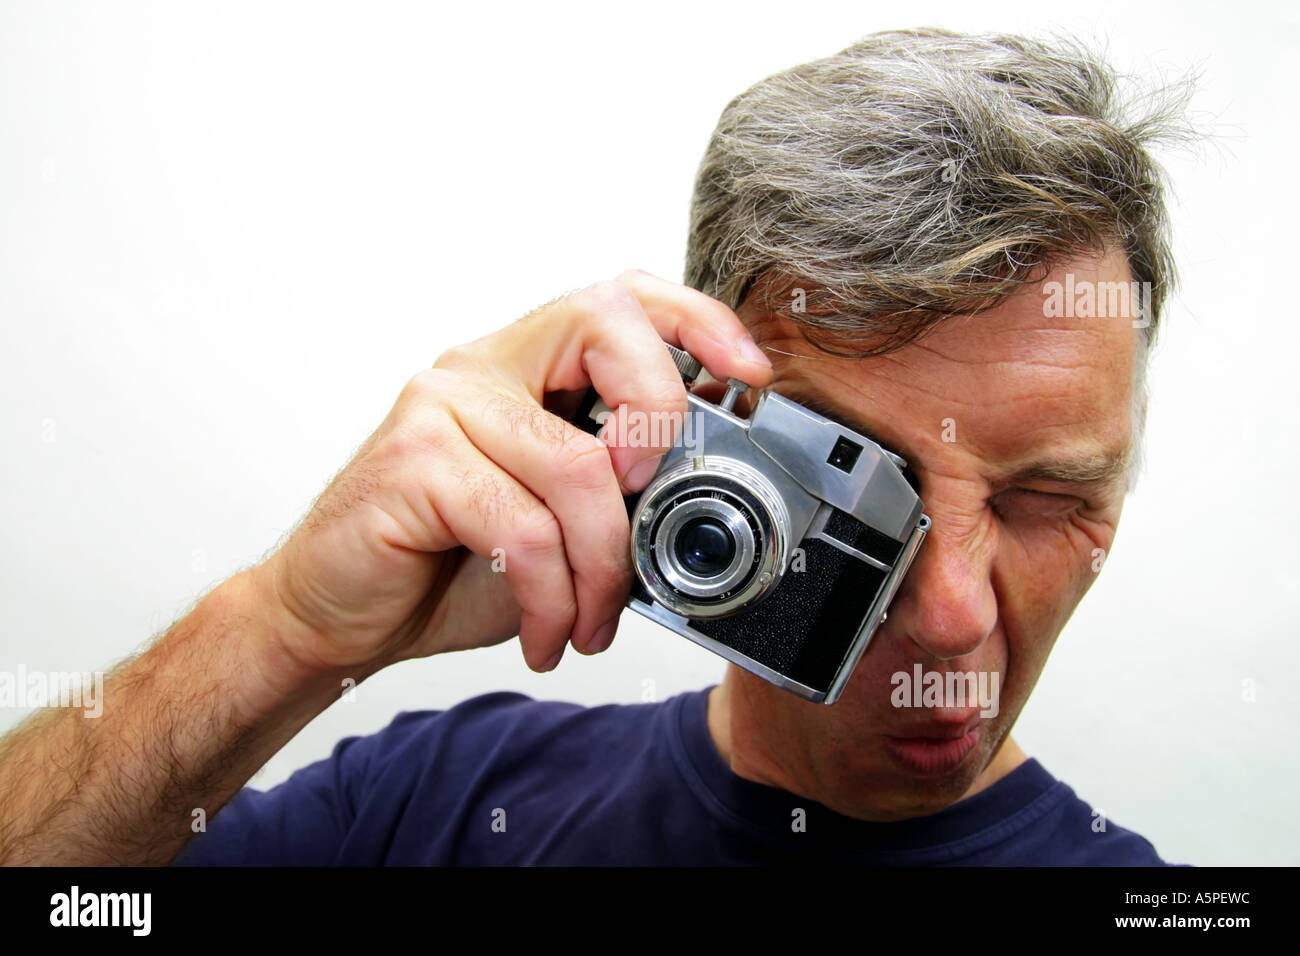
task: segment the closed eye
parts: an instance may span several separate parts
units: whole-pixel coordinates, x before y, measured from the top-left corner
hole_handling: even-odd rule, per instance
[[[1066,517],[1084,506],[1083,500],[1075,496],[1018,488],[1011,488],[998,493],[992,500],[993,509],[1003,521],[1041,520]]]

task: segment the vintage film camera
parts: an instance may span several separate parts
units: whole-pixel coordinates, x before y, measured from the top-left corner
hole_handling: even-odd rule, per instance
[[[689,394],[688,418],[645,491],[627,498],[636,581],[627,604],[632,609],[779,686],[814,702],[835,703],[879,624],[931,525],[921,500],[903,473],[907,463],[871,440],[772,391],[761,392],[747,420],[731,410],[746,386],[733,379],[718,405]],[[573,422],[586,431],[598,434],[610,409],[589,389]],[[683,350],[668,346],[689,390],[703,368]]]

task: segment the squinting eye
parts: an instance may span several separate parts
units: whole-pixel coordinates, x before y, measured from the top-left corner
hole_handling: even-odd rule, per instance
[[[1072,496],[1043,492],[1026,489],[1013,488],[999,493],[993,500],[994,509],[1001,516],[1008,519],[1041,518],[1061,517],[1076,511],[1082,503],[1080,499]]]

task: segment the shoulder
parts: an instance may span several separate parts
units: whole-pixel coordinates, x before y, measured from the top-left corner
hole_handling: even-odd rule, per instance
[[[1079,797],[1073,789],[1058,779],[1046,795],[1042,824],[1031,829],[1030,846],[1024,848],[1033,861],[1051,865],[1096,866],[1170,866],[1159,854],[1152,842],[1137,832],[1120,825],[1108,817],[1104,809],[1095,807]]]

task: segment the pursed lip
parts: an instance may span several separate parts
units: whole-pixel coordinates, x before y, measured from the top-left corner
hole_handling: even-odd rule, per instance
[[[976,746],[980,735],[979,713],[975,712],[960,724],[949,721],[933,721],[903,728],[901,733],[883,735],[884,748],[896,762],[914,774],[921,776],[939,775],[956,769]]]
[[[963,738],[979,725],[981,718],[980,711],[978,709],[962,712],[950,711],[951,717],[941,720],[931,720],[920,723],[886,734],[887,737],[899,739],[950,740]]]

